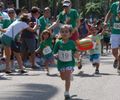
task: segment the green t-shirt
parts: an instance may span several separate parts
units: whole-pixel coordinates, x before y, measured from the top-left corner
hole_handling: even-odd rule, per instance
[[[101,42],[102,36],[99,34],[95,35],[96,36],[91,35],[89,36],[92,40],[94,44],[94,45],[93,49],[89,50],[90,55],[95,54],[101,54]]]
[[[52,38],[48,38],[48,39],[44,41],[40,44],[39,48],[42,52],[45,57],[48,57],[52,55],[52,48],[53,50],[52,43]]]
[[[3,29],[8,28],[8,26],[14,22],[14,20],[6,19],[4,20],[3,21]]]
[[[50,24],[51,24],[49,19],[44,17],[45,16],[41,16],[39,19],[40,24],[41,24],[40,28],[41,32],[46,29],[46,27],[50,26]]]
[[[10,19],[6,19],[2,18],[4,19],[0,20],[0,27],[3,28],[3,29],[8,27],[11,23]],[[0,13],[0,16],[2,16],[2,13]]]
[[[76,27],[76,23],[77,25],[76,21],[79,17],[79,15],[77,11],[78,10],[73,9],[69,9],[71,10],[66,14],[65,15],[64,11],[60,12],[59,16],[58,14],[58,20],[61,22],[59,23],[66,24],[66,23],[72,25],[73,28]]]
[[[112,30],[112,34],[120,34],[120,9],[119,2],[114,2],[111,6],[110,11],[113,15],[112,22],[113,23],[112,26],[113,24]]]
[[[58,70],[60,70],[61,68],[70,67],[68,66],[74,67],[75,65],[75,61],[73,55],[75,53],[76,49],[75,42],[71,40],[70,39],[67,43],[63,43],[63,42],[64,41],[60,40],[56,42],[55,46],[53,52],[54,50],[54,54],[58,54],[58,58],[57,63]]]

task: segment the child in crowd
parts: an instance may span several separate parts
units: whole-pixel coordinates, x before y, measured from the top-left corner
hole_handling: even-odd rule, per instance
[[[90,56],[90,60],[92,63],[92,64],[96,69],[95,70],[95,74],[99,74],[100,58],[101,50],[101,44],[102,34],[104,31],[103,29],[101,33],[98,33],[98,27],[93,25],[92,27],[91,25],[90,32],[91,30],[91,35],[87,36],[90,38],[91,38],[94,44],[93,49],[89,50]]]
[[[47,75],[49,75],[49,67],[48,69],[49,64],[54,64],[54,61],[52,52],[52,48],[53,48],[51,34],[48,30],[44,30],[41,35],[41,42],[39,48],[35,51],[38,52],[39,50],[42,51],[42,54],[45,61],[45,67],[47,71]]]
[[[65,94],[64,92],[65,99],[70,99],[70,97],[69,93],[71,76],[74,69],[75,63],[75,61],[74,56],[78,58],[77,56],[79,55],[76,53],[76,46],[74,41],[69,39],[70,37],[71,32],[71,28],[70,25],[63,25],[60,30],[61,40],[58,40],[55,45],[54,48],[54,56],[57,60],[57,66],[58,70],[60,73],[60,75],[61,79],[65,81]]]

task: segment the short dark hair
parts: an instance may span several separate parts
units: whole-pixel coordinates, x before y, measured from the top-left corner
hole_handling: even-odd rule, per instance
[[[32,13],[40,12],[40,9],[38,7],[34,6],[33,6],[31,10],[31,14]]]

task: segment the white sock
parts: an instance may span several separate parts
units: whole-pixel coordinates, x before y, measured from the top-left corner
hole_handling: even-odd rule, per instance
[[[65,90],[64,95],[69,95],[69,93],[70,92],[66,91]]]

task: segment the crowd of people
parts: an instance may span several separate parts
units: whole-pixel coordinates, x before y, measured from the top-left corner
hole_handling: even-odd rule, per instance
[[[74,71],[74,67],[77,66],[79,70],[80,69],[82,68],[82,56],[90,54],[89,55],[90,61],[95,68],[95,74],[99,74],[100,58],[101,55],[104,55],[104,53],[109,54],[110,50],[112,47],[112,52],[115,59],[113,64],[114,68],[118,68],[118,73],[120,73],[120,68],[119,61],[120,63],[119,53],[120,39],[119,35],[120,29],[119,21],[120,17],[120,1],[112,4],[110,9],[108,13],[105,18],[98,19],[94,19],[91,23],[88,19],[84,18],[80,18],[79,14],[77,10],[72,8],[72,4],[70,0],[63,0],[62,4],[63,10],[59,13],[57,17],[52,17],[51,15],[51,11],[49,7],[45,7],[43,11],[43,15],[42,16],[39,7],[33,6],[30,11],[24,7],[21,9],[8,8],[8,9],[4,11],[4,5],[1,1],[0,4],[0,30],[1,34],[0,41],[2,46],[1,49],[1,61],[5,60],[4,61],[6,65],[4,72],[8,74],[12,74],[12,68],[14,64],[14,60],[17,60],[19,68],[19,72],[23,74],[28,72],[25,69],[25,63],[28,59],[30,63],[30,67],[34,70],[35,69],[39,69],[39,67],[37,63],[36,62],[36,57],[45,59],[44,60],[44,65],[48,76],[50,73],[49,69],[49,65],[57,64],[56,65],[60,74],[61,79],[65,81],[65,91],[64,95],[66,99],[70,98],[69,90],[72,76],[72,72]],[[92,40],[94,45],[92,49],[85,51],[84,52],[77,49],[78,41],[78,40],[82,39],[88,37]],[[114,15],[112,18],[113,22],[111,26],[107,23],[110,17],[110,15]],[[104,52],[104,46],[106,51],[107,52]],[[78,63],[76,66],[76,62]],[[54,61],[56,60],[57,62]]]

